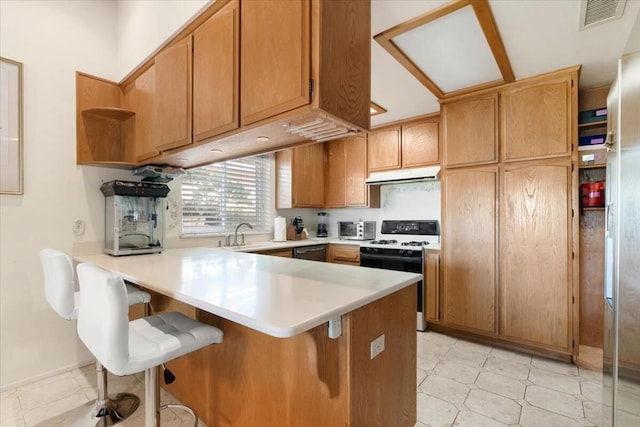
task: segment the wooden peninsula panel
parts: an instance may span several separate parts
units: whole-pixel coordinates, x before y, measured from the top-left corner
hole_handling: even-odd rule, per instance
[[[169,367],[178,378],[172,385],[162,385],[183,403],[189,405],[208,426],[314,427],[339,426],[365,427],[378,426],[414,427],[416,420],[416,393],[415,286],[410,286],[342,316],[342,335],[337,339],[328,339],[327,323],[290,338],[276,338],[202,311],[197,311],[198,320],[216,326],[224,331],[224,343],[209,346],[169,363]],[[385,350],[373,359],[370,358],[370,341],[385,334]],[[158,301],[167,298],[154,294],[154,304],[160,307],[176,305]]]

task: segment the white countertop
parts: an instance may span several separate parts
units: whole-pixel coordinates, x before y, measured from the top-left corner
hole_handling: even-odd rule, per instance
[[[224,318],[275,337],[288,337],[296,335],[397,291],[418,281],[423,277],[418,274],[254,254],[215,248],[190,248],[186,249],[169,249],[160,254],[139,255],[116,257],[103,254],[74,257],[79,262],[91,262],[105,269],[122,274],[126,280]]]

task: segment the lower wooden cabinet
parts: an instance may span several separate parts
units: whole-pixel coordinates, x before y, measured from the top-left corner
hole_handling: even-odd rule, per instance
[[[440,253],[438,252],[427,251],[424,258],[425,260],[423,266],[423,276],[425,292],[424,300],[425,314],[426,322],[440,322]]]
[[[360,249],[359,245],[339,244],[328,244],[328,253],[327,258],[328,262],[335,263],[358,266],[360,265]]]
[[[293,252],[291,248],[283,248],[279,249],[275,249],[252,252],[254,253],[280,257],[284,257],[291,258],[293,257],[292,252]]]
[[[498,169],[495,165],[486,167],[461,169],[446,171],[442,179],[443,202],[443,227],[442,231],[443,251],[442,320],[444,324],[477,332],[493,334],[497,333],[497,222]]]
[[[557,162],[540,162],[506,166],[502,178],[501,255],[501,277],[500,284],[502,323],[502,332],[505,337],[556,349],[562,351],[571,351],[572,305],[572,246],[571,241],[572,229],[571,188],[572,178],[571,161],[567,160]]]

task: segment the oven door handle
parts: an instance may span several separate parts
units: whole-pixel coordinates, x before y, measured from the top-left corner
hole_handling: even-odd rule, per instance
[[[383,255],[377,255],[361,253],[360,256],[361,262],[362,260],[381,261],[396,261],[405,263],[422,264],[422,257],[407,257],[403,256]]]

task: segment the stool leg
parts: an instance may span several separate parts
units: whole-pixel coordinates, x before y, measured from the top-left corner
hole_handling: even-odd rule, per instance
[[[139,405],[139,399],[136,395],[129,393],[119,393],[113,396],[108,396],[107,376],[107,372],[100,362],[96,361],[97,389],[98,396],[95,402],[95,406],[94,417],[98,418],[97,426],[109,426],[117,424],[129,417],[135,412]]]
[[[158,378],[158,366],[145,370],[145,427],[160,427],[159,406],[160,398],[160,394]]]

